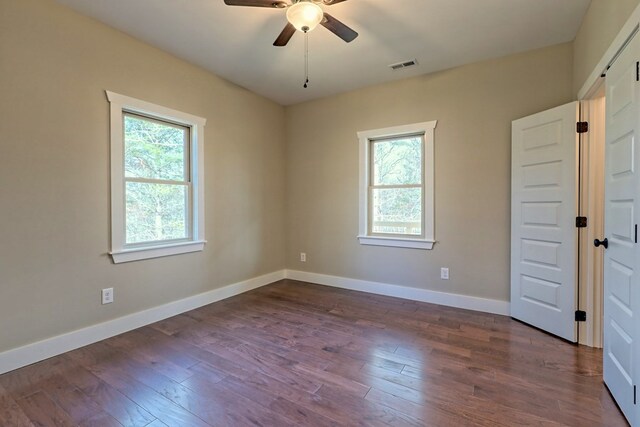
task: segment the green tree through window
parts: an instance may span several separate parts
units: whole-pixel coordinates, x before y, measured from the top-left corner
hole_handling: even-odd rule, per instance
[[[371,229],[372,233],[391,234],[422,235],[421,223],[422,219],[423,143],[421,137],[415,136],[372,141],[372,182],[371,192],[372,201],[371,210],[372,219]]]
[[[126,221],[126,244],[133,244],[156,241],[184,239],[189,237],[189,214],[188,209],[190,193],[188,150],[189,128],[140,116],[126,113],[124,117],[124,152]]]

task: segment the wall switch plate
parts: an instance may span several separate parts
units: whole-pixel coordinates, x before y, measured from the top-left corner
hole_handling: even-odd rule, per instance
[[[105,288],[107,289],[102,289],[102,304],[109,304],[113,302],[114,300],[114,292],[113,288]]]
[[[300,261],[302,262],[306,262],[306,253],[302,252],[300,254]]]
[[[441,268],[441,279],[445,280],[449,280],[449,268]]]

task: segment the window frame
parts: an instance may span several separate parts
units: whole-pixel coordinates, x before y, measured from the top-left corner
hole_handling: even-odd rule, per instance
[[[359,146],[359,228],[358,240],[360,244],[367,245],[422,249],[431,250],[435,244],[434,233],[434,136],[437,120],[431,121],[358,132]],[[421,136],[423,140],[422,189],[422,234],[414,237],[410,235],[379,233],[372,233],[372,217],[373,159],[372,145],[377,141],[379,141],[412,136]]]
[[[204,249],[205,242],[204,195],[204,127],[207,119],[109,91],[105,91],[110,105],[111,205],[111,255],[114,263],[120,263],[200,251]],[[124,117],[127,113],[141,117],[187,128],[189,134],[187,171],[189,184],[187,208],[188,222],[188,238],[180,239],[126,244],[126,181],[124,167]]]

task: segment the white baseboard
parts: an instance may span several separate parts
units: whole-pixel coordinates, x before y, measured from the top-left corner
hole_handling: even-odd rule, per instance
[[[286,278],[340,288],[402,298],[412,300],[471,310],[504,315],[510,315],[510,302],[504,301],[435,291],[390,284],[354,279],[300,271],[292,270],[286,270]]]
[[[0,374],[64,353],[134,329],[222,300],[277,281],[285,278],[285,269],[271,273],[200,294],[135,313],[102,323],[50,338],[0,353]]]

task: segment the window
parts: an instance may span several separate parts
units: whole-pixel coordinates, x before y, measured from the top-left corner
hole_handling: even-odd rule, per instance
[[[204,248],[203,131],[205,119],[107,91],[107,97],[111,104],[111,209],[112,243],[111,254],[115,263],[200,251]]]
[[[360,228],[358,237],[361,244],[424,249],[432,249],[434,242],[434,131],[437,121],[367,131],[357,132],[360,143]]]

